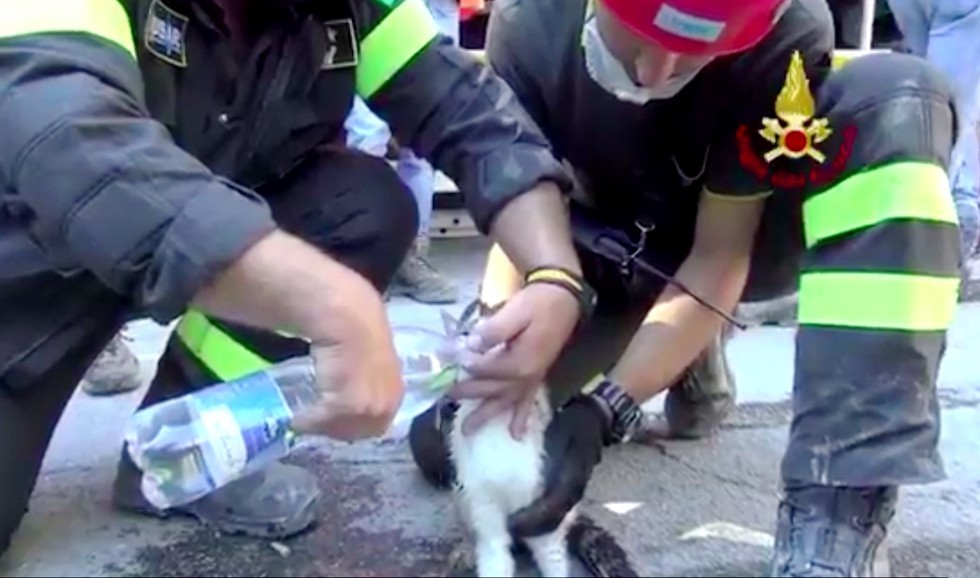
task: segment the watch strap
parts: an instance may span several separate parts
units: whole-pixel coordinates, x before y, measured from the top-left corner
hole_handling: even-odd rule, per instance
[[[642,409],[631,396],[614,382],[608,379],[604,379],[596,383],[592,384],[583,390],[583,394],[595,401],[601,406],[609,419],[609,429],[606,444],[610,445],[629,441],[641,427],[644,417]]]

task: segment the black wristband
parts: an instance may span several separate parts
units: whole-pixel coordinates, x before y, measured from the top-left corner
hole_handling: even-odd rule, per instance
[[[581,275],[562,267],[544,266],[533,269],[526,274],[524,280],[525,286],[537,283],[544,283],[554,285],[565,289],[578,301],[583,317],[589,317],[594,309],[596,298],[596,293]]]

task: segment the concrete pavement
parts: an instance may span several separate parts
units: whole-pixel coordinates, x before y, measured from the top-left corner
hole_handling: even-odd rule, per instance
[[[123,427],[143,391],[111,398],[91,398],[78,391],[58,429],[28,514],[10,552],[0,562],[0,576],[446,576],[451,553],[461,538],[447,496],[427,488],[416,474],[405,444],[336,444],[314,441],[290,459],[312,466],[320,475],[324,497],[320,522],[313,531],[282,544],[223,537],[186,520],[155,521],[117,514],[109,509],[108,498]],[[739,334],[729,346],[739,386],[740,405],[722,432],[711,440],[626,446],[608,451],[590,487],[584,508],[628,548],[638,569],[646,576],[764,576],[775,512],[777,471],[788,424],[793,330],[758,327]],[[941,444],[950,478],[942,483],[905,489],[891,544],[892,571],[901,576],[980,576],[980,381],[975,368],[980,359],[980,304],[960,307],[940,377],[944,426]],[[464,293],[473,295],[480,262],[476,248],[457,241],[440,250],[439,265],[466,283]],[[141,357],[145,377],[149,380],[167,330],[143,322],[132,326],[133,348]],[[438,324],[438,311],[396,299],[390,306],[395,322]]]

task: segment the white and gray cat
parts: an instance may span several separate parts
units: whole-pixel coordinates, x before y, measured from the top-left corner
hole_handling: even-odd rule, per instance
[[[464,400],[460,402],[450,435],[450,451],[456,475],[455,502],[459,516],[474,542],[474,560],[479,578],[512,578],[515,573],[515,562],[511,549],[513,541],[507,525],[508,517],[540,496],[544,488],[544,434],[553,414],[545,391],[542,387],[535,399],[535,407],[530,417],[526,436],[520,441],[514,439],[509,432],[510,412],[496,416],[475,432],[465,436],[461,430],[463,421],[479,404],[479,400]],[[569,530],[576,516],[574,507],[554,532],[525,541],[542,575],[548,578],[567,578],[570,572],[570,559],[567,540]]]
[[[458,404],[449,433],[449,452],[455,475],[454,503],[458,514],[473,543],[472,557],[463,557],[472,560],[479,578],[513,578],[517,565],[511,550],[515,542],[508,528],[508,516],[537,500],[545,490],[545,433],[554,415],[545,386],[536,394],[525,437],[516,441],[508,431],[512,415],[509,411],[496,416],[475,432],[465,435],[461,432],[463,421],[479,406],[479,400],[461,400]],[[571,576],[572,556],[576,556],[595,576],[637,577],[626,552],[609,533],[585,516],[580,515],[577,506],[570,510],[556,530],[548,534],[523,540],[543,577],[550,578],[566,578]],[[460,326],[450,315],[442,313],[447,332],[457,331]]]

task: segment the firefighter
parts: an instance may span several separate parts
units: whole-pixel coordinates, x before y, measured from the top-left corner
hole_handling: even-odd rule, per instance
[[[257,370],[294,355],[313,354],[321,386],[330,394],[295,422],[297,429],[351,441],[384,432],[401,400],[402,383],[381,296],[416,235],[417,215],[413,197],[383,160],[346,149],[341,129],[356,93],[390,124],[396,137],[452,177],[465,196],[476,225],[527,267],[579,268],[567,227],[542,221],[537,215],[560,211],[570,180],[502,81],[438,33],[423,0],[236,2],[221,0],[40,0],[8,6],[0,30],[0,405],[0,437],[8,441],[0,451],[0,552],[5,550],[26,509],[53,430],[78,380],[126,321],[147,316],[164,325],[180,317],[142,406]],[[151,507],[140,494],[140,474],[123,451],[112,495],[116,507],[157,516],[190,515],[222,531],[279,539],[298,533],[313,522],[319,486],[311,473],[279,463],[240,479],[195,503],[162,512]],[[531,282],[524,293],[543,310],[567,306],[571,298],[561,289]],[[548,324],[539,332],[550,340],[565,340]]]
[[[950,90],[941,74],[919,58],[897,53],[870,54],[832,70],[833,23],[825,0],[497,0],[492,11],[487,56],[577,178],[570,205],[573,234],[585,273],[577,288],[594,309],[558,355],[528,349],[522,330],[530,308],[518,290],[522,266],[508,262],[505,251],[491,250],[481,297],[487,317],[474,330],[470,344],[486,352],[467,366],[474,379],[459,386],[452,397],[485,399],[462,429],[474,428],[491,415],[516,407],[511,431],[520,436],[528,392],[547,382],[560,408],[546,435],[549,468],[543,497],[510,519],[514,535],[527,537],[551,530],[581,498],[604,447],[630,440],[643,424],[641,404],[667,389],[665,436],[700,437],[713,430],[730,406],[731,388],[723,346],[728,314],[741,299],[752,302],[800,292],[792,425],[781,467],[782,489],[771,570],[773,576],[865,576],[884,571],[885,551],[881,546],[896,505],[899,486],[942,480],[936,378],[946,334],[956,307],[958,279],[958,228],[946,170],[953,145],[954,113]],[[446,403],[415,420],[411,438],[413,455],[427,479],[442,486],[453,481],[442,438],[452,420],[453,404]]]

